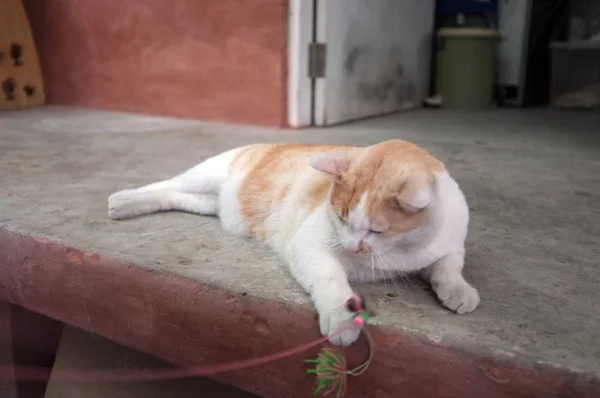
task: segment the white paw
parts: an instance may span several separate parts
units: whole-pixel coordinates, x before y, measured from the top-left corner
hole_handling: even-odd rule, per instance
[[[319,313],[320,331],[323,336],[328,336],[347,326],[352,323],[354,315],[346,307],[347,299],[337,301],[331,305],[326,305],[318,311]],[[362,327],[355,325],[341,333],[329,338],[329,342],[335,345],[342,346],[348,346],[356,341],[359,336]]]
[[[108,214],[111,219],[116,220],[123,219],[131,216],[135,211],[135,201],[134,199],[135,191],[130,189],[117,192],[109,196],[108,201]]]
[[[439,284],[433,288],[438,297],[445,307],[459,314],[466,314],[471,312],[476,309],[480,301],[480,298],[477,290],[465,282],[453,283]]]

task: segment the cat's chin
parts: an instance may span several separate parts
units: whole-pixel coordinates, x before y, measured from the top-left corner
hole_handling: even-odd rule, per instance
[[[393,252],[393,248],[391,248],[387,250],[382,250],[363,252],[358,252],[352,251],[348,249],[344,249],[344,253],[348,255],[357,257],[358,258],[380,257],[385,257],[389,254]]]

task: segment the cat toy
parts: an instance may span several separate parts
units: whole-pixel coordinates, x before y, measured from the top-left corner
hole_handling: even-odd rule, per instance
[[[276,353],[260,357],[217,365],[200,367],[155,369],[142,372],[135,370],[121,370],[117,371],[106,369],[69,369],[41,367],[16,366],[5,364],[0,364],[0,380],[39,381],[46,381],[52,378],[59,381],[86,382],[118,382],[151,381],[177,379],[199,376],[208,376],[220,373],[235,371],[249,367],[258,366],[297,354],[308,349],[326,342],[331,338],[339,335],[345,331],[358,326],[362,327],[368,320],[368,316],[364,311],[363,300],[358,294],[347,302],[347,307],[354,315],[352,322],[328,335],[300,346],[292,348]],[[316,360],[308,360],[317,364],[316,369],[310,370],[309,373],[316,374],[319,386],[315,394],[322,392],[326,394],[336,390],[336,397],[341,398],[345,392],[347,375],[359,375],[366,370],[373,356],[374,344],[367,330],[363,328],[369,344],[369,355],[367,360],[359,366],[351,370],[346,370],[346,364],[342,354],[330,348],[323,349]]]
[[[363,329],[366,338],[368,343],[369,354],[367,359],[361,364],[351,370],[347,370],[346,361],[342,354],[337,350],[330,347],[323,348],[316,358],[307,360],[304,362],[315,364],[315,368],[306,370],[308,374],[316,375],[317,381],[317,387],[314,393],[315,396],[321,392],[323,397],[335,392],[335,398],[342,398],[346,390],[348,375],[357,376],[365,372],[372,360],[374,353],[374,343],[367,329]],[[347,304],[348,309],[355,313],[353,324],[361,326],[368,322],[369,317],[364,310],[364,302],[362,298],[356,294],[354,298],[349,300]]]

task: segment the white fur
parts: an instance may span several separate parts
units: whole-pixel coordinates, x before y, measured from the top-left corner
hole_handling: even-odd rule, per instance
[[[229,181],[228,170],[229,165],[234,158],[239,149],[234,149],[209,159],[181,174],[170,179],[154,183],[135,189],[127,189],[112,194],[109,198],[109,217],[113,219],[124,219],[160,211],[176,210],[206,215],[215,215],[219,213],[220,202],[222,197],[220,193],[222,188]]]
[[[350,212],[347,223],[342,222],[326,202],[310,213],[303,205],[298,194],[305,187],[304,181],[317,171],[308,166],[302,173],[293,176],[293,184],[289,193],[280,205],[273,209],[266,222],[267,242],[287,263],[293,276],[310,295],[319,314],[321,333],[326,335],[348,324],[352,315],[345,307],[347,300],[352,297],[351,281],[368,281],[380,279],[391,274],[421,271],[445,306],[461,315],[473,311],[479,303],[479,294],[463,279],[464,243],[467,232],[469,213],[466,201],[458,185],[447,172],[439,174],[435,192],[425,192],[419,199],[419,204],[427,202],[434,215],[430,224],[394,238],[383,238],[369,230],[373,227],[364,210],[364,196],[357,207]],[[241,147],[211,158],[174,178],[140,188],[117,192],[109,197],[109,216],[114,219],[123,219],[157,211],[178,210],[201,214],[219,214],[224,230],[237,235],[248,235],[247,223],[240,211],[238,193],[244,177],[242,173],[228,174],[229,166]],[[353,328],[329,340],[334,344],[347,345],[355,341],[361,330]],[[374,255],[354,254],[361,239],[373,248]]]

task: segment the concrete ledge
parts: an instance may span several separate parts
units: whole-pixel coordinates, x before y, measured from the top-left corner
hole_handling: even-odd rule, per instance
[[[315,315],[309,306],[263,299],[234,290],[227,290],[178,277],[142,269],[132,264],[2,228],[0,232],[0,261],[4,266],[0,274],[0,298],[89,331],[97,333],[119,343],[159,357],[179,366],[186,366],[218,363],[263,355],[301,344],[318,337]],[[528,368],[494,358],[476,357],[462,351],[434,343],[397,329],[380,327],[372,328],[377,354],[371,369],[359,378],[351,379],[348,397],[395,397],[409,391],[411,397],[593,397],[600,395],[600,384],[582,376],[540,365]],[[216,376],[214,379],[266,397],[307,397],[313,389],[314,379],[306,375],[303,360],[316,354],[316,350],[310,350],[303,354],[259,367]],[[348,361],[357,363],[365,356],[366,342],[361,341],[345,351]]]
[[[473,115],[465,122],[460,114],[422,111],[386,119],[389,126],[375,120],[341,128],[297,132],[236,127],[57,108],[44,108],[32,111],[6,113],[0,121],[0,177],[0,298],[151,354],[180,366],[217,363],[275,352],[319,337],[315,316],[308,299],[269,250],[258,243],[223,235],[216,219],[177,213],[163,214],[117,223],[107,219],[106,199],[112,191],[170,176],[224,149],[252,142],[273,141],[339,142],[364,144],[398,136],[424,145],[448,164],[465,189],[474,214],[466,275],[482,292],[482,306],[470,316],[459,317],[443,309],[417,280],[357,286],[377,314],[372,327],[377,349],[375,363],[367,373],[350,381],[350,397],[376,397],[596,397],[600,395],[598,348],[598,268],[594,261],[598,231],[594,201],[600,193],[593,180],[597,174],[597,115],[509,112]],[[312,393],[314,380],[305,375],[302,361],[315,351],[254,369],[220,375],[216,379],[267,397],[306,397]],[[351,362],[363,359],[364,341],[347,351]],[[487,129],[501,124],[503,134],[490,134]],[[564,171],[546,172],[558,164]]]

